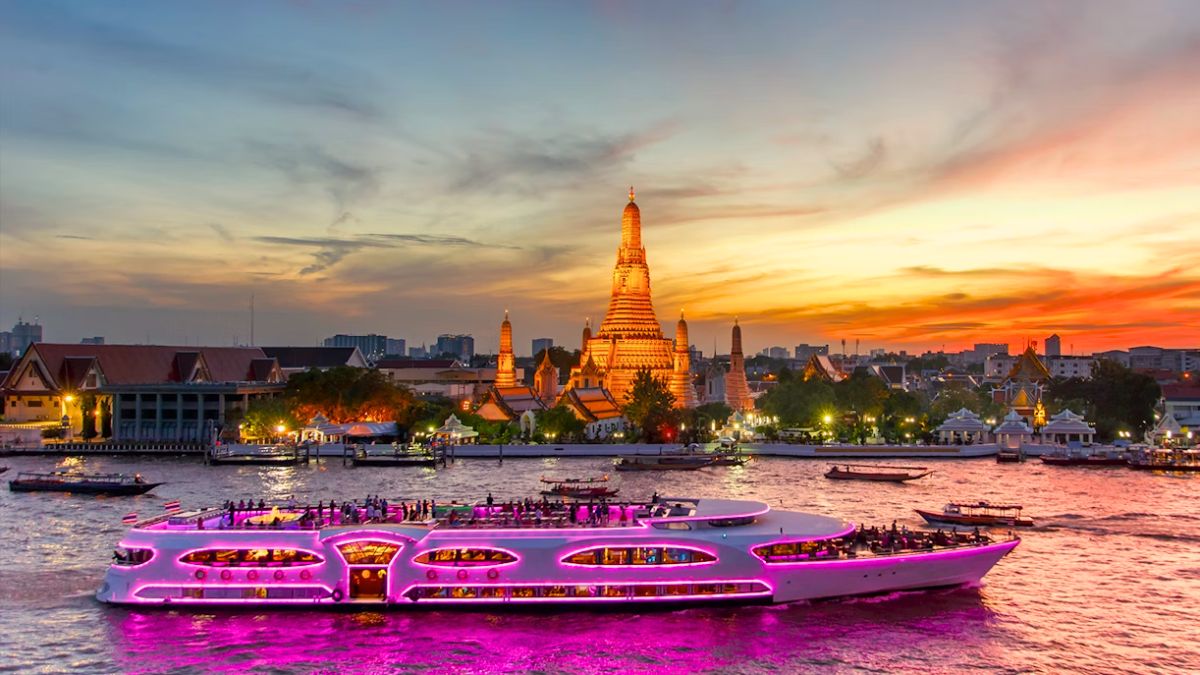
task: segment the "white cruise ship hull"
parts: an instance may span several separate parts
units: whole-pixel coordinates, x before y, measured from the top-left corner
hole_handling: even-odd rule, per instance
[[[394,523],[340,526],[301,530],[133,528],[120,540],[121,549],[141,558],[112,565],[96,597],[105,603],[162,606],[270,605],[406,607],[460,605],[599,605],[724,602],[775,603],[977,583],[1000,559],[1018,545],[1018,540],[851,558],[769,561],[754,550],[781,542],[835,541],[853,531],[853,526],[827,517],[770,511],[764,508],[730,516],[754,521],[744,526],[714,526],[700,519],[643,520],[627,526],[477,529]],[[488,560],[440,560],[457,556],[491,556]]]

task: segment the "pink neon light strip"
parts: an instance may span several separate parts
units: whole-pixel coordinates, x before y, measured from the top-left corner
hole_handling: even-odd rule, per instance
[[[305,562],[285,564],[279,563],[268,563],[261,566],[257,563],[242,565],[221,565],[185,562],[183,558],[193,553],[210,550],[223,550],[218,546],[208,546],[208,547],[193,549],[184,552],[174,561],[179,565],[204,569],[255,570],[265,570],[269,571],[309,567],[320,565],[326,562],[324,554],[312,550],[289,547],[289,550],[294,550],[316,556],[318,560],[314,562]],[[278,546],[264,546],[260,547],[246,547],[246,550],[265,549],[278,549]]]
[[[729,593],[650,596],[631,596],[608,597],[604,596],[582,597],[528,598],[510,597],[466,598],[421,598],[413,601],[408,595],[414,588],[474,588],[489,585],[485,584],[414,584],[405,589],[400,596],[416,604],[436,603],[445,604],[478,602],[491,603],[582,602],[669,602],[683,600],[765,597],[773,594],[773,588],[766,580],[755,579],[753,580],[729,580],[698,582],[694,580],[667,582],[630,583],[624,582],[600,583],[532,583],[490,584],[494,586],[528,587],[532,586],[543,587],[561,586],[569,587],[599,585],[648,586],[685,584],[694,585],[698,584],[711,585],[734,584],[760,584],[764,590]]]
[[[690,516],[666,517],[643,519],[649,522],[656,523],[679,522],[694,522],[732,520],[746,518],[752,518],[764,515],[770,512],[770,506],[765,504],[761,510],[746,513],[726,514],[702,516]],[[662,501],[667,502],[672,501],[668,499]]]
[[[800,561],[774,562],[762,561],[769,568],[804,566],[884,567],[891,564],[915,561],[924,561],[934,558],[938,559],[977,556],[1000,549],[1012,550],[1020,543],[1019,538],[1014,540],[984,545],[930,552],[901,553],[857,559],[843,559],[825,560],[815,559]]]
[[[560,557],[558,564],[563,567],[621,570],[625,569],[652,570],[670,569],[711,565],[719,563],[719,557],[716,552],[695,546],[671,543],[643,543],[639,541],[633,542],[626,541],[622,543],[598,544],[593,544],[573,550]],[[697,562],[678,563],[640,564],[627,563],[622,565],[612,565],[577,563],[568,562],[569,558],[577,554],[605,548],[618,548],[622,549],[641,548],[669,548],[687,550],[693,552],[703,553],[713,557],[713,560]]]
[[[217,586],[213,585],[148,583],[135,588],[132,594],[134,601],[142,604],[181,603],[206,604],[227,603],[252,604],[293,603],[306,603],[311,604],[315,601],[324,599],[319,596],[315,598],[198,598],[179,597],[149,598],[140,596],[141,591],[151,588],[190,589],[221,588],[223,589],[265,588],[265,586],[254,584],[224,584]],[[270,588],[300,588],[321,589],[327,596],[332,594],[332,590],[325,584],[304,584],[289,583],[285,584],[272,584]]]
[[[817,535],[805,537],[783,537],[763,543],[754,545],[751,550],[763,547],[781,544],[798,543],[832,540],[846,537],[853,534],[857,531],[857,525],[853,523],[848,523],[846,529],[834,534],[828,535]]]

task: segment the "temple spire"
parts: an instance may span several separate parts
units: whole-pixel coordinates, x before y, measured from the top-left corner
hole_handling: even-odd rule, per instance
[[[635,200],[635,191],[633,186],[631,185],[629,189],[629,201],[632,202]]]

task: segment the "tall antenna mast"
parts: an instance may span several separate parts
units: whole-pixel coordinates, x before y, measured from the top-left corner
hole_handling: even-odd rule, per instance
[[[255,342],[255,316],[254,297],[254,293],[250,293],[249,307],[250,317],[250,346],[254,346]]]

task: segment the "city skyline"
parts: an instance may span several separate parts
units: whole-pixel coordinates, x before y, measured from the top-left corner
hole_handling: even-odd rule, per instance
[[[494,352],[504,311],[509,308],[518,345],[540,336],[573,350],[585,318],[602,319],[627,185],[637,186],[657,313],[667,330],[685,308],[694,345],[727,353],[735,315],[745,330],[747,351],[804,343],[954,352],[980,342],[1024,343],[1058,333],[1078,354],[1145,344],[1193,348],[1200,331],[1200,86],[1200,7],[1168,2],[1101,8],[1019,3],[858,8],[816,5],[714,5],[683,13],[678,6],[517,4],[509,6],[253,5],[210,14],[202,5],[15,3],[0,8],[0,177],[0,326],[40,315],[53,342],[103,334],[112,342],[179,344],[248,342],[250,294],[256,298],[256,344],[315,344],[334,333],[377,333],[406,338],[411,347],[445,332],[474,334],[480,352]]]

